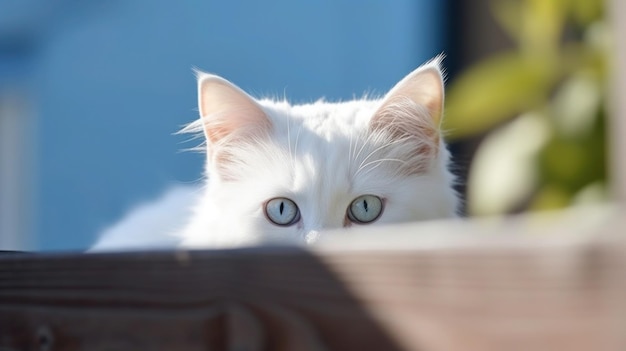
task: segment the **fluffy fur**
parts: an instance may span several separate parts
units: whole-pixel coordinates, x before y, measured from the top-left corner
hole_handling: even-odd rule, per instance
[[[450,157],[441,136],[439,127],[443,106],[443,82],[439,57],[414,71],[402,80],[385,97],[334,103],[321,101],[310,104],[292,105],[285,101],[256,100],[229,82],[217,76],[199,73],[199,107],[201,118],[187,127],[184,132],[203,132],[206,139],[206,183],[198,196],[190,196],[188,207],[193,209],[191,216],[178,219],[178,224],[169,226],[185,228],[152,235],[156,242],[158,237],[173,239],[173,246],[194,247],[228,247],[266,243],[311,243],[326,229],[359,227],[350,221],[346,213],[352,201],[360,195],[371,194],[383,198],[384,208],[382,214],[372,225],[425,220],[455,216],[459,200],[452,189],[454,179],[448,168]],[[277,197],[289,198],[297,204],[301,218],[291,226],[277,226],[266,218],[264,207],[267,201]],[[142,228],[133,225],[134,232],[126,232],[128,236],[141,235]]]

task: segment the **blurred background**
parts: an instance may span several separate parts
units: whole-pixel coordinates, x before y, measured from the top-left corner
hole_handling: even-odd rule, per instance
[[[295,102],[348,99],[366,92],[383,93],[410,71],[437,54],[446,53],[445,65],[448,73],[447,108],[444,127],[451,144],[467,215],[495,215],[558,208],[607,199],[604,113],[607,70],[612,46],[601,0],[411,1],[329,1],[308,2],[205,1],[115,0],[104,2],[69,0],[0,0],[0,250],[72,250],[88,248],[98,233],[138,203],[156,198],[168,185],[197,182],[202,172],[203,154],[182,151],[198,144],[174,132],[197,117],[193,67],[222,75],[255,96],[286,96]]]

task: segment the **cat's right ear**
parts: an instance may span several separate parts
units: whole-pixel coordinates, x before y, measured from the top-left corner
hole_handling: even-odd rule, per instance
[[[218,76],[197,71],[198,89],[198,107],[202,121],[207,143],[212,146],[252,134],[267,132],[271,127],[271,123],[258,103],[241,89],[228,81]]]

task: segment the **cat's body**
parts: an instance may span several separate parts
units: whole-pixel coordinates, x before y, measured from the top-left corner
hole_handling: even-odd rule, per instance
[[[190,192],[188,208],[193,208],[193,213],[165,231],[174,235],[155,233],[154,238],[174,238],[172,246],[203,247],[228,247],[272,242],[285,243],[310,243],[325,229],[425,220],[455,216],[459,200],[452,189],[454,178],[448,169],[449,155],[441,137],[439,126],[443,105],[443,82],[437,59],[411,73],[381,99],[371,100],[366,99],[335,103],[320,101],[311,104],[293,105],[283,101],[255,100],[230,83],[216,76],[199,74],[199,108],[202,118],[188,127],[188,131],[204,131],[207,142],[207,183],[198,193]],[[116,247],[114,237],[136,234],[109,231],[94,248],[108,249]],[[151,209],[159,213],[155,203]]]

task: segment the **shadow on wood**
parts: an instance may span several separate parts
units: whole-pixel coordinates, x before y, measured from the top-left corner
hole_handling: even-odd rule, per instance
[[[309,350],[401,350],[322,261],[308,252],[295,249],[260,249],[196,252],[179,252],[72,255],[9,255],[0,258],[0,349],[5,350]]]

